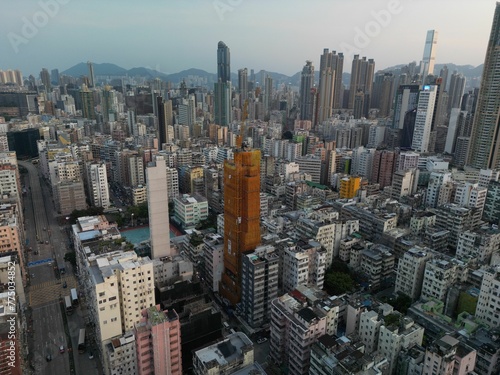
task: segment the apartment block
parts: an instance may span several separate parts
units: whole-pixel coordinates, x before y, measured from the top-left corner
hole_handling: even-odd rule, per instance
[[[193,353],[193,372],[197,375],[208,375],[233,374],[242,369],[252,365],[254,362],[254,350],[252,341],[244,334],[240,332],[235,332],[226,337],[225,339],[207,347],[198,350]]]
[[[137,374],[137,366],[136,343],[133,332],[126,332],[126,333],[115,338],[106,340],[103,344],[103,349],[102,354],[104,371],[106,375],[133,375]]]
[[[293,290],[299,285],[303,285],[314,286],[319,288],[323,288],[324,280],[326,256],[326,252],[322,247],[320,243],[312,240],[308,241],[299,240],[296,244],[289,243],[282,255],[283,267],[282,266],[283,274],[282,279],[284,292],[289,292]]]
[[[455,338],[449,335],[445,335],[427,347],[426,352],[423,370],[424,373],[432,375],[465,375],[474,372],[476,359],[476,350],[461,342]]]
[[[421,345],[422,343],[424,332],[424,328],[415,323],[411,318],[396,314],[399,319],[394,323],[388,321],[389,317],[388,315],[385,319],[385,323],[380,328],[378,347],[378,354],[379,354],[386,358],[389,364],[389,374],[395,369],[398,355],[402,349],[407,349],[415,345]]]
[[[468,230],[459,234],[456,252],[456,257],[465,259],[469,258],[476,259],[481,264],[490,264],[493,253],[500,249],[500,230],[494,226],[483,226],[474,230]]]
[[[500,284],[500,266],[492,266],[482,270],[484,271],[480,291],[479,297],[476,309],[476,318],[481,322],[492,328],[500,326],[500,300],[499,296]]]
[[[406,294],[414,301],[420,297],[426,264],[434,255],[430,249],[415,247],[405,252],[402,258],[399,259],[395,287],[395,293],[400,292]]]
[[[365,345],[365,352],[370,354],[375,352],[377,350],[378,346],[380,327],[384,324],[384,317],[392,313],[393,313],[393,307],[387,304],[382,304],[376,309],[368,310],[361,312],[359,319],[359,328],[358,333],[360,340]]]
[[[178,315],[175,310],[168,310],[162,311],[158,305],[142,310],[142,319],[135,325],[134,332],[136,341],[137,359],[137,375],[182,375],[181,337],[180,321]]]
[[[218,234],[208,234],[204,239],[203,254],[205,273],[206,282],[210,287],[213,292],[217,292],[219,289],[219,285],[224,267],[223,259],[224,245],[223,237]]]
[[[452,285],[457,282],[465,282],[467,279],[467,268],[464,263],[458,260],[443,256],[441,256],[436,258],[428,260],[425,266],[424,279],[423,277],[421,296],[422,300],[428,300],[432,299],[439,300],[444,302]]]
[[[288,367],[290,373],[297,374],[308,374],[310,363],[310,353],[312,344],[321,336],[326,334],[327,320],[325,316],[321,316],[312,308],[307,305],[306,298],[300,293],[293,290],[290,294],[286,294],[272,301],[271,329],[270,352],[271,357],[274,362]]]
[[[207,199],[199,194],[195,193],[191,195],[184,194],[174,199],[174,204],[175,220],[184,228],[189,228],[196,227],[196,225],[208,218],[208,203]]]
[[[264,324],[269,322],[271,314],[271,303],[278,295],[279,257],[273,246],[258,246],[255,251],[248,254],[243,254],[242,267],[242,294],[241,303],[242,314],[245,320],[250,326],[255,328],[260,327]]]

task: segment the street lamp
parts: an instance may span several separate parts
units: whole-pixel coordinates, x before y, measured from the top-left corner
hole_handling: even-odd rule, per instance
[[[134,213],[132,213],[131,216],[132,226],[131,224],[132,228],[134,225],[134,220],[133,222],[134,217]]]

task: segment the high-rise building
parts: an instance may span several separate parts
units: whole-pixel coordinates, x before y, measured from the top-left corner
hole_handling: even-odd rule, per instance
[[[313,116],[313,96],[311,95],[311,91],[314,86],[314,66],[312,65],[312,61],[308,60],[302,70],[301,76],[300,93],[300,120],[312,120]]]
[[[460,73],[454,72],[451,76],[449,91],[448,106],[448,113],[454,108],[461,108],[461,104],[462,98],[464,94],[466,82],[466,78]]]
[[[94,88],[96,83],[95,80],[94,67],[92,62],[88,60],[87,64],[89,73],[89,86],[90,88]]]
[[[164,101],[162,96],[156,96],[156,102],[158,114],[158,124],[159,150],[162,150],[163,144],[168,143],[168,126],[172,124],[173,115],[172,114],[172,101],[168,100]]]
[[[60,82],[60,78],[59,71],[58,69],[54,69],[52,70],[51,71],[51,83],[56,86],[58,86]]]
[[[410,249],[406,252],[405,252],[403,257],[399,259],[395,287],[395,292],[400,292],[406,294],[414,301],[420,297],[424,275],[426,263],[433,257],[433,253],[426,249],[416,247]]]
[[[218,81],[223,82],[231,82],[230,61],[230,50],[224,42],[219,41],[218,45],[217,54],[217,72],[218,76],[217,77]]]
[[[500,133],[499,129],[500,125],[498,120],[500,109],[500,71],[499,67],[500,61],[500,50],[498,47],[498,41],[500,37],[500,3],[497,2],[490,36],[487,49],[477,105],[477,108],[474,119],[467,164],[478,169],[496,169],[500,168]]]
[[[435,108],[437,97],[438,86],[434,85],[428,85],[423,87],[419,94],[412,142],[412,148],[419,152],[428,152],[430,145],[430,138],[435,110]]]
[[[480,322],[485,324],[492,328],[500,326],[500,318],[498,314],[500,307],[500,302],[497,296],[500,285],[500,267],[496,265],[483,270],[483,276],[475,316]]]
[[[94,95],[93,91],[89,90],[86,85],[82,85],[80,92],[82,107],[82,117],[86,118],[90,120],[95,120],[96,118],[95,108]]]
[[[320,71],[320,81],[319,96],[318,123],[321,123],[326,120],[332,116],[332,112],[334,96],[335,72],[331,67],[327,67]]]
[[[232,122],[231,99],[231,81],[225,82],[218,82],[214,84],[215,95],[214,100],[214,120],[217,125],[225,126],[227,127]]]
[[[105,163],[93,163],[87,166],[87,190],[90,202],[93,206],[98,207],[109,208],[110,204],[110,198],[107,178],[107,174],[106,167]]]
[[[422,83],[424,83],[426,78],[429,74],[433,74],[436,54],[437,42],[438,32],[435,30],[429,30],[427,33],[424,49],[423,58],[420,65],[420,72],[422,79]]]
[[[239,69],[238,72],[238,89],[240,97],[240,108],[243,109],[245,101],[248,99],[248,70],[249,69],[245,68],[243,69]]]
[[[404,127],[405,117],[408,112],[413,110],[417,108],[418,96],[420,89],[420,85],[401,85],[398,89],[396,94],[394,106],[394,114],[392,128],[403,130]]]
[[[373,84],[375,67],[375,63],[373,59],[368,59],[364,57],[360,60],[359,55],[355,55],[352,62],[351,77],[349,94],[348,109],[354,109],[355,98],[357,93],[360,92],[364,95],[364,103],[363,114],[366,118],[370,104]]]
[[[225,160],[224,167],[224,269],[220,291],[221,295],[234,306],[240,301],[241,295],[242,255],[254,250],[260,241],[260,150],[253,150],[249,151],[239,150],[234,153],[234,160]]]
[[[177,375],[182,375],[181,340],[181,327],[179,317],[175,310],[169,310],[161,311],[159,305],[148,308],[142,311],[142,320],[134,326],[134,331],[136,342],[138,375],[168,374]]]
[[[51,82],[50,75],[49,71],[45,68],[43,68],[40,73],[40,78],[44,86],[45,92],[50,92],[51,90]]]
[[[146,174],[148,198],[148,208],[150,229],[151,251],[151,255],[152,259],[160,258],[172,255],[170,244],[169,210],[168,203],[166,166],[164,157],[157,154],[155,162],[150,162],[146,170]]]

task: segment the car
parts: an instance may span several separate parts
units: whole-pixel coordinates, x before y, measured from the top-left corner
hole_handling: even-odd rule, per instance
[[[45,244],[47,244],[48,246],[49,242],[48,239],[47,241],[46,239]]]
[[[46,227],[43,227],[43,231],[46,231]]]
[[[267,338],[263,337],[264,338],[260,338],[257,340],[257,344],[261,344],[267,341]]]
[[[49,353],[46,357],[46,361],[49,362],[52,360],[52,357]]]
[[[63,284],[63,288],[67,288],[67,283],[66,280]]]
[[[95,358],[94,357],[92,352],[90,350],[88,358],[91,359]]]
[[[62,344],[59,348],[59,352],[62,354],[65,353],[65,349],[63,345]]]

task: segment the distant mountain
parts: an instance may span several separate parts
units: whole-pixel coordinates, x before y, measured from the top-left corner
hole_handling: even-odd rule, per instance
[[[127,70],[114,64],[108,63],[101,63],[103,64],[94,63],[94,73],[97,77],[97,75],[111,76],[117,76],[126,75]],[[85,76],[89,75],[87,63],[82,62],[62,72],[62,74],[71,76],[76,77]]]
[[[136,67],[138,68],[133,68],[129,70],[125,70],[125,75],[132,77],[144,77],[152,79],[157,78],[163,79],[164,80],[168,80],[167,77],[169,77],[165,74],[152,69],[141,67]]]
[[[191,68],[177,73],[167,74],[159,72],[155,70],[143,67],[138,67],[127,70],[117,65],[109,63],[94,63],[94,71],[96,76],[116,76],[143,77],[147,79],[152,79],[157,78],[177,84],[190,76],[203,78],[210,87],[217,80],[217,75],[201,69]],[[438,74],[444,65],[447,65],[450,76],[455,70],[464,74],[469,82],[476,81],[482,76],[483,64],[476,67],[469,65],[458,65],[451,63],[447,64],[435,64],[435,73]],[[255,79],[262,86],[265,82],[260,82],[262,79],[262,72],[272,77],[275,85],[284,84],[300,87],[301,73],[300,71],[291,76],[286,75],[278,72],[270,72],[261,70],[255,74]],[[77,77],[88,75],[88,68],[87,64],[82,62],[62,72],[62,74]],[[350,73],[344,72],[342,81],[347,88],[350,81]],[[238,84],[238,78],[237,73],[231,73],[231,81],[236,88]],[[388,71],[400,69],[405,64],[401,64],[381,70]],[[319,82],[319,71],[315,70],[315,85],[317,86]]]

